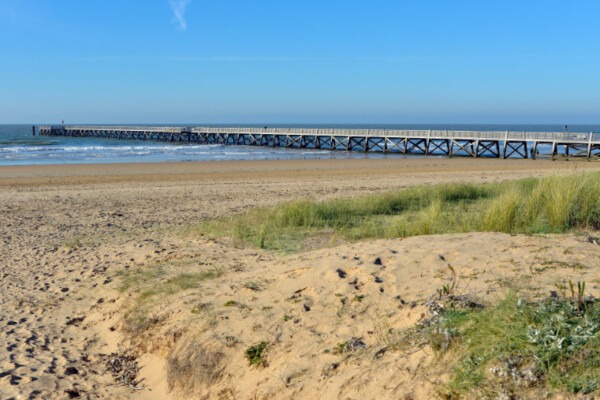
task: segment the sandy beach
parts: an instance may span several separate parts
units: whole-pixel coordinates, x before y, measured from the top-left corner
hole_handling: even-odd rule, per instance
[[[600,170],[600,163],[485,159],[393,158],[385,159],[260,161],[0,167],[0,399],[173,399],[189,397],[214,399],[345,399],[388,398],[427,399],[435,395],[435,385],[444,379],[443,366],[436,365],[432,352],[424,348],[401,353],[388,350],[389,333],[411,326],[427,313],[425,302],[448,277],[448,263],[459,272],[461,289],[488,300],[500,295],[506,281],[518,282],[533,292],[545,293],[559,280],[587,280],[590,293],[600,297],[599,246],[575,234],[536,236],[479,233],[348,243],[290,255],[233,246],[228,239],[189,234],[185,227],[216,217],[234,215],[254,207],[272,205],[300,198],[329,199],[395,190],[414,185],[459,182],[484,183],[573,172]],[[122,286],[133,275],[142,291],[182,274],[206,273],[215,279],[201,281],[172,297],[166,290],[142,305],[150,312],[143,321],[132,327],[131,316],[139,291]],[[120,353],[131,348],[139,358],[139,391],[117,384],[106,367],[111,353]],[[261,340],[271,344],[264,368],[249,368],[243,351]],[[336,346],[355,337],[362,351],[343,357],[335,353]]]

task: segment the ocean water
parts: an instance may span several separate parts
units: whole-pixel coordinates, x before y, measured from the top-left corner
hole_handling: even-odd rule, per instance
[[[416,157],[412,155],[352,152],[306,149],[293,149],[262,147],[184,144],[178,144],[86,138],[32,136],[32,125],[0,125],[0,165],[70,164],[164,162],[182,162],[212,160],[264,160],[287,159],[385,158]],[[341,128],[429,129],[469,130],[552,131],[562,131],[565,127],[561,125],[446,125],[402,124],[400,125],[292,125],[296,127]],[[568,127],[570,132],[600,132],[600,125],[578,125]],[[182,126],[202,126],[202,124],[187,124]],[[285,125],[270,125],[270,127],[289,127]]]

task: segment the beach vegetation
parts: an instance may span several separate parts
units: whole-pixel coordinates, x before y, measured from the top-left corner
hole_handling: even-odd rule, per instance
[[[200,314],[207,311],[212,308],[212,304],[210,303],[200,303],[198,304],[197,304],[189,311],[193,314]]]
[[[252,291],[258,292],[263,290],[263,286],[262,283],[255,281],[248,281],[243,284],[243,287]]]
[[[132,289],[138,289],[143,286],[145,287],[149,282],[153,283],[167,274],[163,264],[153,265],[154,266],[143,267],[125,271],[120,273],[121,277],[121,283],[118,289],[122,292],[125,292]]]
[[[319,243],[324,246],[331,241],[321,238],[325,234],[350,241],[363,239],[404,237],[422,235],[484,231],[531,234],[546,233],[560,233],[575,229],[600,229],[600,173],[577,173],[561,176],[555,176],[486,184],[474,184],[460,183],[413,187],[397,191],[353,198],[322,201],[300,200],[268,208],[255,209],[233,217],[203,223],[201,229],[208,233],[231,236],[235,243],[291,252],[303,250],[303,243],[310,242],[311,237],[320,237]]]
[[[212,269],[196,272],[189,272],[181,273],[168,277],[166,268],[162,265],[151,267],[143,268],[124,274],[119,290],[123,292],[133,289],[138,289],[141,296],[145,298],[160,294],[169,295],[192,288],[204,281],[216,278],[222,275],[223,271],[216,269]]]
[[[362,302],[362,301],[365,297],[365,295],[360,294],[360,295],[358,294],[354,296],[353,301],[358,302]]]
[[[175,398],[188,397],[198,398],[198,394],[210,387],[221,380],[224,374],[226,364],[228,359],[220,344],[213,342],[200,342],[196,340],[188,340],[169,354],[166,365],[166,377],[169,390],[175,394]],[[228,336],[224,339],[233,347],[236,342],[236,338]]]
[[[164,322],[164,316],[157,314],[146,308],[133,308],[124,315],[123,331],[133,336],[137,336],[141,337],[146,331],[148,331]]]
[[[338,355],[342,355],[352,353],[361,350],[365,350],[368,348],[364,342],[362,337],[353,337],[346,341],[337,344],[333,349],[332,353]]]
[[[419,324],[415,331],[409,334],[414,338],[420,338],[438,354],[450,368],[449,379],[441,391],[444,398],[490,398],[500,395],[507,398],[519,397],[525,393],[543,392],[548,393],[588,394],[600,390],[600,302],[592,298],[584,298],[585,282],[570,283],[571,297],[562,297],[555,295],[535,301],[528,300],[516,291],[511,290],[495,304],[485,307],[468,307],[464,303],[448,301],[437,307],[433,316]]]
[[[266,356],[269,346],[269,342],[262,341],[249,347],[245,351],[245,358],[247,359],[249,366],[264,367],[268,365]]]
[[[128,309],[124,314],[124,330],[134,335],[142,333],[159,322],[164,316],[155,313],[154,305],[165,298],[197,287],[203,282],[220,277],[224,274],[224,270],[220,268],[215,268],[199,271],[187,271],[189,260],[179,260],[176,262],[155,264],[130,270],[121,274],[121,283],[118,289],[122,292],[127,292],[133,295],[132,302],[128,303]],[[211,304],[198,304],[191,309],[191,314],[201,314],[210,308]],[[180,271],[181,267],[186,268],[186,272]]]

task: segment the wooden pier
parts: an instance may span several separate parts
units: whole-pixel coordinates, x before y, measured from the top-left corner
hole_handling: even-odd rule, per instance
[[[49,136],[89,137],[128,140],[135,140],[178,143],[262,146],[303,149],[315,149],[427,155],[507,158],[569,158],[600,159],[600,133],[588,132],[532,132],[486,131],[412,130],[366,129],[317,129],[301,128],[183,127],[118,126],[39,126],[39,135]]]

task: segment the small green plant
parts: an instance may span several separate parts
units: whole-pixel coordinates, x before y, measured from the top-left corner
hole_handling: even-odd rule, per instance
[[[249,366],[264,367],[268,365],[266,357],[269,346],[269,342],[262,341],[252,346],[251,346],[245,350],[245,356],[248,361]]]
[[[446,297],[452,295],[454,289],[451,285],[447,284],[446,284],[441,287],[443,288],[437,289],[437,291],[438,296],[441,300],[441,298]]]
[[[240,304],[240,303],[234,300],[230,300],[224,303],[225,308],[226,307],[232,307],[239,306]]]
[[[283,317],[283,321],[286,322],[292,319],[292,316],[285,314]]]
[[[578,311],[581,311],[581,308],[583,304],[584,295],[585,291],[585,281],[581,282],[578,281],[578,296],[577,301],[578,307]]]
[[[363,294],[359,295],[355,295],[353,299],[353,301],[358,302],[362,302],[362,301],[365,297],[365,295],[361,295]]]
[[[191,313],[194,314],[200,314],[206,311],[211,308],[211,304],[209,303],[201,303],[196,305],[191,309]]]
[[[250,281],[243,284],[244,288],[257,292],[263,290],[263,288],[261,284],[257,282],[253,281]]]
[[[263,224],[260,229],[258,234],[257,241],[257,247],[261,249],[264,249],[265,247],[265,243],[267,231],[267,226],[264,224]]]
[[[233,336],[229,335],[227,336],[225,336],[224,340],[226,346],[232,348],[237,346],[240,342],[238,339]]]
[[[441,299],[444,297],[446,297],[450,296],[454,294],[457,287],[457,279],[458,281],[456,270],[450,265],[448,265],[448,269],[450,270],[452,278],[452,283],[443,285],[441,289],[437,289],[438,298]]]
[[[367,348],[366,344],[363,342],[362,338],[358,337],[353,337],[347,341],[339,343],[336,345],[332,352],[335,354],[345,354],[354,352],[359,350],[363,350]]]
[[[573,300],[577,305],[577,310],[580,311],[582,307],[584,298],[585,288],[585,282],[578,281],[577,284],[577,293],[575,293],[574,286],[575,286],[573,282],[569,280],[569,286],[571,293],[571,297]]]

